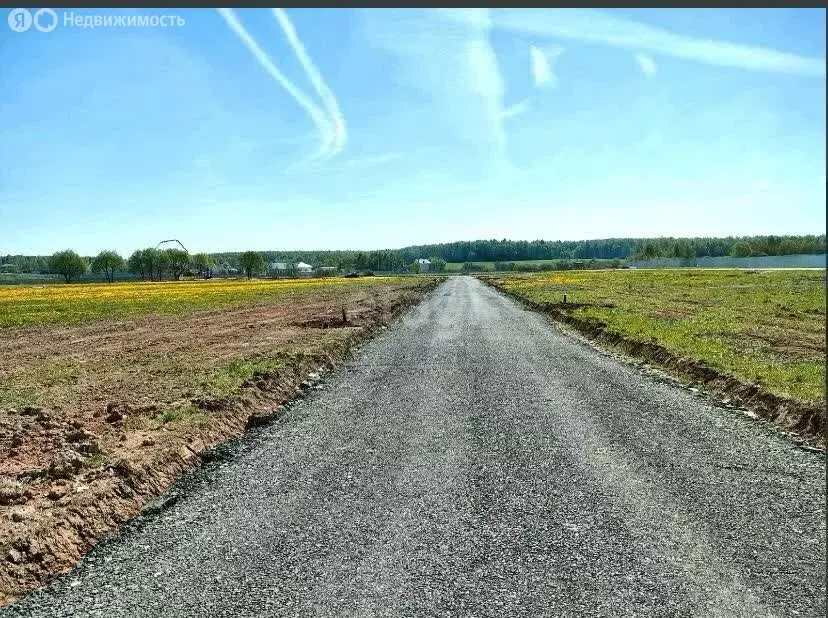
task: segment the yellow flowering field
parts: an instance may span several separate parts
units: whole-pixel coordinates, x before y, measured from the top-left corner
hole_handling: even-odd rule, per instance
[[[574,317],[602,322],[607,330],[636,341],[658,343],[674,354],[702,360],[711,366],[751,382],[759,382],[774,394],[820,403],[824,401],[826,310],[824,269],[783,270],[691,269],[645,269],[637,270],[565,271],[518,276],[486,276],[489,282],[514,296],[545,305],[560,305],[565,292]]]
[[[175,314],[197,310],[262,302],[272,303],[300,295],[326,294],[341,289],[345,291],[368,290],[408,281],[414,285],[420,278],[414,277],[367,277],[354,279],[333,278],[283,279],[222,279],[187,281],[75,284],[71,285],[11,286],[0,287],[0,328],[80,323],[101,318],[123,318],[152,313],[163,314]]]

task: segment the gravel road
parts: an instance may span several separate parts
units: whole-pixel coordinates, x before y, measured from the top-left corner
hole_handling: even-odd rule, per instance
[[[100,545],[71,573],[5,610],[8,616],[576,616],[661,615],[692,616],[825,616],[825,456],[799,449],[762,424],[598,352],[471,277],[452,277],[416,308],[360,350],[357,356],[278,422],[255,430],[228,449],[232,454],[189,475],[172,490],[167,508],[140,518]]]

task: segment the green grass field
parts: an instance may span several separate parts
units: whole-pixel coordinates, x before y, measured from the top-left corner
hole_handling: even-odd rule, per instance
[[[769,392],[810,402],[824,402],[826,313],[825,292],[825,269],[771,271],[662,269],[657,270],[572,271],[519,275],[488,276],[490,282],[512,294],[538,303],[560,303],[565,291],[568,303],[588,303],[572,312],[575,317],[601,320],[608,330],[638,341],[658,343],[673,353],[701,360],[713,367],[747,381],[761,383]]]

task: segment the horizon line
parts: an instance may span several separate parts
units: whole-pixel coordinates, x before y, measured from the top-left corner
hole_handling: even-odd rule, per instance
[[[187,252],[193,254],[204,253],[208,255],[242,253],[249,251],[261,253],[324,253],[401,251],[409,249],[430,247],[463,243],[487,242],[508,243],[576,243],[618,241],[688,240],[729,240],[768,238],[772,237],[781,239],[804,238],[826,238],[826,232],[821,233],[783,234],[773,234],[689,236],[624,236],[580,239],[560,239],[550,240],[541,238],[532,240],[523,239],[493,238],[479,238],[468,240],[460,240],[415,244],[411,244],[395,248],[374,248],[308,249],[244,249],[199,251]],[[0,258],[15,257],[46,257],[60,251],[72,250],[70,246],[56,249],[50,253],[14,253],[0,252]],[[156,247],[148,246],[132,250],[134,251]],[[83,257],[88,257],[94,255],[79,253]],[[104,248],[97,251],[112,250],[118,250]]]

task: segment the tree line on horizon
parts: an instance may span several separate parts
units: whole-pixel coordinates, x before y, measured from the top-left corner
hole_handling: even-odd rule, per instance
[[[403,271],[418,258],[458,263],[479,262],[512,262],[553,259],[568,260],[608,260],[617,259],[642,260],[660,258],[720,257],[724,256],[745,257],[769,255],[817,254],[826,252],[826,235],[804,235],[798,236],[707,237],[683,238],[670,237],[649,239],[624,238],[577,241],[525,241],[495,240],[460,241],[449,243],[411,246],[393,250],[367,251],[344,250],[328,251],[266,251],[261,253],[268,262],[303,260],[326,266],[337,266],[343,270]],[[232,262],[238,252],[211,253],[217,262]]]
[[[111,282],[120,273],[128,272],[143,280],[177,279],[186,274],[202,277],[207,276],[216,265],[236,269],[249,277],[267,271],[267,264],[274,262],[295,263],[303,260],[317,266],[331,266],[343,271],[416,272],[415,260],[426,257],[432,262],[431,272],[444,270],[446,262],[494,262],[505,264],[530,260],[644,260],[660,258],[733,257],[765,256],[826,253],[826,235],[772,236],[735,237],[657,238],[643,239],[625,238],[572,241],[543,241],[483,240],[412,246],[393,250],[361,251],[347,250],[232,252],[190,254],[182,249],[161,249],[149,248],[136,250],[126,260],[113,250],[102,251],[96,256],[81,256],[71,250],[60,251],[51,256],[37,256],[7,255],[0,258],[0,267],[9,263],[19,272],[61,274],[68,283],[91,271]]]
[[[203,277],[209,276],[215,263],[210,255],[203,253],[189,254],[185,249],[169,248],[165,249],[147,248],[134,251],[126,261],[115,250],[104,250],[93,258],[86,258],[69,249],[57,252],[48,258],[48,268],[51,273],[61,275],[67,284],[88,272],[98,273],[111,283],[117,273],[126,271],[143,280],[160,281],[166,277],[177,281],[183,275]],[[265,270],[265,261],[260,253],[249,251],[241,254],[238,262],[242,270],[249,279]]]
[[[449,262],[508,262],[555,259],[568,260],[598,260],[617,259],[640,260],[659,258],[729,257],[750,257],[770,255],[817,254],[826,253],[826,235],[724,237],[704,237],[618,238],[576,241],[530,241],[490,240],[467,241],[406,247],[400,250],[404,260],[415,259],[423,254],[437,256]]]

